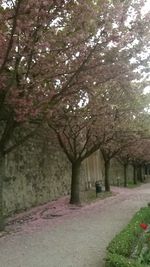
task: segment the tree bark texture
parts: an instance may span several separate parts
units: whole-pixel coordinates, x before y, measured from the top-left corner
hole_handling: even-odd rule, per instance
[[[137,172],[136,167],[137,166],[133,165],[133,183],[136,184],[137,184]]]
[[[110,160],[106,161],[105,162],[105,190],[106,192],[110,192],[110,187],[109,176],[110,164]]]
[[[74,204],[76,205],[80,204],[80,176],[81,162],[74,162],[76,163],[72,163],[72,173],[71,188],[71,193],[70,204]]]
[[[139,165],[139,171],[138,169],[139,173],[139,181],[142,182],[143,182],[142,171],[142,165]]]
[[[127,164],[124,164],[124,187],[127,187]]]
[[[140,182],[143,183],[143,179],[144,181],[143,176],[143,166],[142,163],[139,167],[140,178]]]
[[[1,155],[0,156],[0,231],[3,231],[5,226],[5,223],[3,211],[3,187],[4,173],[5,175],[4,171],[5,171],[4,167],[5,157]]]

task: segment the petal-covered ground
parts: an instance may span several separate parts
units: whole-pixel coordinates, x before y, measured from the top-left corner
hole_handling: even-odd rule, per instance
[[[69,199],[65,197],[47,204],[40,206],[29,211],[16,216],[8,222],[7,230],[11,234],[2,236],[0,239],[0,267],[102,267],[104,263],[103,259],[105,256],[105,249],[109,242],[114,236],[118,232],[125,226],[135,212],[141,207],[146,205],[150,200],[150,184],[145,184],[140,187],[135,189],[112,188],[113,192],[118,193],[110,197],[93,203],[89,205],[84,205],[80,207],[75,207],[68,204]]]

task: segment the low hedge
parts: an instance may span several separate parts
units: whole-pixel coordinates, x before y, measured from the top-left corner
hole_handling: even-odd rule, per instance
[[[113,253],[115,254],[109,253],[107,255],[107,261],[106,266],[111,267],[146,267],[146,266],[142,264],[142,265],[137,262],[136,261],[132,259],[126,258],[120,255]]]
[[[134,248],[136,245],[143,230],[139,227],[140,223],[150,223],[150,207],[145,207],[147,208],[143,208],[138,212],[136,213],[128,225],[111,241],[107,248],[106,263],[106,267],[146,267],[145,265],[141,264],[140,264],[135,260],[130,258]]]

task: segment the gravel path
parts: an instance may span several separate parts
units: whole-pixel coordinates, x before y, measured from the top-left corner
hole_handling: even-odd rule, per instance
[[[104,265],[103,259],[105,256],[105,249],[109,242],[114,236],[118,232],[125,226],[135,212],[141,207],[146,205],[150,200],[150,184],[143,184],[140,188],[132,189],[121,189],[113,188],[113,191],[120,193],[115,196],[99,201],[93,204],[75,209],[70,209],[70,207],[62,203],[67,203],[66,197],[55,203],[45,205],[38,209],[33,210],[29,217],[29,221],[23,222],[19,227],[16,223],[12,228],[14,232],[10,235],[4,236],[0,239],[0,267],[103,267]],[[44,214],[44,211],[46,216],[37,217],[37,214]],[[56,212],[52,214],[52,210]]]

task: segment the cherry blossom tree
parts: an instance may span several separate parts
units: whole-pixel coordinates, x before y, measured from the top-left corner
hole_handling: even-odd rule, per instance
[[[110,116],[110,111],[108,110],[108,106],[96,104],[96,99],[91,106],[87,105],[83,107],[72,105],[62,108],[59,113],[58,111],[54,114],[54,119],[51,119],[49,123],[49,127],[53,129],[58,139],[60,146],[66,155],[71,164],[72,168],[71,187],[71,193],[70,204],[80,204],[80,179],[81,179],[80,175],[81,165],[84,159],[85,159],[97,150],[98,150],[100,146],[105,141],[105,136],[99,134],[101,130],[102,124],[106,124],[105,123],[106,116]],[[105,112],[105,117],[103,116]]]
[[[0,178],[0,231],[4,227],[3,204],[3,181],[5,177],[4,168],[5,155],[14,150],[17,146],[22,144],[37,132],[39,124],[41,125],[47,115],[51,116],[52,111],[60,103],[76,91],[78,87],[72,89],[72,85],[75,81],[92,54],[95,47],[87,47],[87,43],[95,33],[96,22],[92,19],[95,17],[95,9],[93,3],[78,3],[75,1],[43,1],[5,0],[0,2],[0,84],[0,167],[1,171]],[[75,22],[78,21],[79,25]]]
[[[141,57],[142,44],[146,52],[147,47],[145,43],[147,43],[146,34],[148,30],[148,16],[141,13],[141,8],[146,1],[141,0],[129,2],[113,1],[66,1],[40,0],[36,1],[28,0],[0,0],[0,43],[0,119],[1,123],[0,150],[0,161],[1,169],[3,169],[5,155],[20,145],[37,131],[37,125],[46,120],[51,121],[52,116],[59,109],[67,104],[70,98],[72,103],[72,95],[77,93],[80,95],[87,93],[89,99],[92,98],[91,88],[98,90],[99,86],[103,85],[117,78],[118,85],[123,79],[128,81],[137,75],[133,71],[138,70],[139,63],[144,69],[146,59]],[[0,229],[3,229],[3,184],[4,174],[1,170],[0,181]],[[16,130],[26,128],[21,135],[16,136]],[[82,124],[87,116],[82,116]],[[89,115],[87,120],[93,121]],[[73,102],[76,104],[76,95]]]

